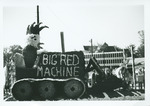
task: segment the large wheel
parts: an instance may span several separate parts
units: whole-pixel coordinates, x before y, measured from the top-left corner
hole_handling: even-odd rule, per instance
[[[55,93],[55,88],[53,82],[49,81],[42,81],[40,82],[39,83],[38,91],[40,98],[41,96],[41,98],[46,100],[47,99],[52,99]]]
[[[67,82],[66,83],[64,87],[64,92],[68,98],[70,98],[74,99],[79,97],[83,94],[85,89],[84,85],[81,81],[75,80],[71,80]]]
[[[28,81],[21,81],[17,83],[13,86],[12,91],[12,93],[15,99],[23,101],[21,100],[31,100],[33,91],[31,85],[32,84]]]

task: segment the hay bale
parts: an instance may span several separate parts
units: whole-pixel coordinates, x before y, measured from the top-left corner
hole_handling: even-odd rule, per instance
[[[22,81],[18,82],[14,85],[12,89],[12,93],[15,99],[23,101],[21,100],[31,100],[33,91],[32,88],[31,83],[28,81]]]
[[[49,81],[42,81],[40,82],[39,83],[38,91],[40,98],[41,96],[41,98],[46,100],[47,99],[52,99],[55,93],[55,88],[53,82]]]
[[[83,94],[84,90],[84,86],[82,82],[77,80],[69,80],[69,82],[68,80],[64,86],[64,92],[67,97],[70,98],[74,99],[79,97]]]

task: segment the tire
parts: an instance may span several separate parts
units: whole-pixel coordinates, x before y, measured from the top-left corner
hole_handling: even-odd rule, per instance
[[[55,88],[53,82],[49,81],[43,81],[39,82],[38,92],[40,97],[45,100],[48,99],[52,99],[54,96],[55,92]]]
[[[67,97],[73,99],[80,98],[78,97],[82,96],[83,92],[84,94],[84,88],[85,90],[84,85],[81,81],[75,80],[70,80],[69,82],[68,80],[64,86],[64,92]]]
[[[12,91],[12,93],[15,99],[18,100],[22,101],[25,100],[31,100],[33,91],[32,88],[31,83],[28,81],[21,81],[17,83],[13,86]]]

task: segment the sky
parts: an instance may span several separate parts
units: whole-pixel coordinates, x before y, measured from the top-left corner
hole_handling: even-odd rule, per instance
[[[40,18],[40,22],[44,22],[41,24],[49,26],[49,29],[43,29],[40,34],[41,42],[45,44],[41,46],[45,49],[43,50],[52,51],[61,51],[61,47],[60,32],[64,32],[65,51],[84,50],[83,45],[90,45],[90,39],[93,39],[93,45],[101,44],[106,43],[111,46],[117,46],[121,48],[125,48],[131,44],[135,44],[137,48],[140,44],[140,37],[137,31],[144,30],[144,5],[110,5],[90,4],[86,4],[82,5],[77,3],[70,5],[63,4],[43,5],[39,5]],[[27,39],[26,30],[27,26],[31,24],[36,21],[36,4],[31,6],[4,6],[3,9],[3,46],[5,47],[16,44],[21,45],[23,48],[26,44],[26,37]]]

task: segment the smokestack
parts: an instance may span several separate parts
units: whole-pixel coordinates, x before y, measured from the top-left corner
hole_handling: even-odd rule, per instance
[[[65,33],[61,32],[60,31],[61,41],[62,53],[66,52],[65,51],[64,38],[64,34]]]

